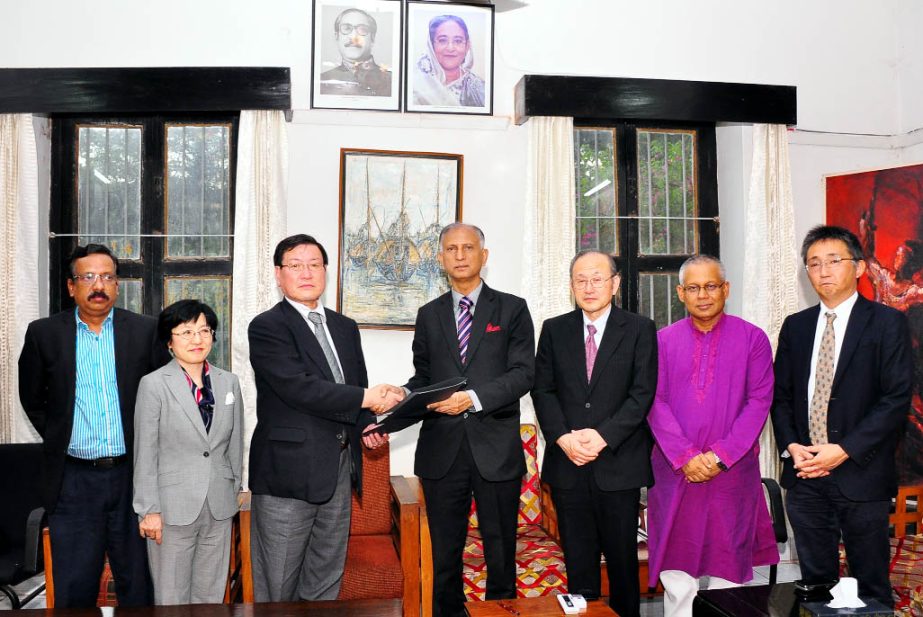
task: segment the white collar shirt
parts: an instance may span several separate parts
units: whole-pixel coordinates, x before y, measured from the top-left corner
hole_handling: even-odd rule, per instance
[[[835,340],[834,363],[834,374],[838,364],[839,357],[851,312],[858,298],[858,293],[854,291],[853,295],[833,309],[827,307],[821,302],[816,328],[811,359],[808,387],[808,397],[809,405],[813,397],[815,386],[815,374],[821,340],[827,321],[826,314],[831,312],[836,314],[836,318],[833,322]]]
[[[323,305],[319,299],[315,308],[310,308],[298,302],[294,301],[286,296],[285,300],[299,312],[313,333],[317,336],[316,326],[309,318],[309,314],[313,312],[319,313],[323,318],[322,326],[342,374],[345,375],[335,344],[328,327],[326,314]]]

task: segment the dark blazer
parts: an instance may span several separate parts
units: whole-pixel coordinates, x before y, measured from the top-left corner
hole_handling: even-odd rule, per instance
[[[43,499],[47,512],[54,512],[61,489],[65,459],[73,427],[76,375],[76,321],[74,308],[34,321],[28,327],[19,361],[19,392],[21,402],[31,422],[44,441]],[[127,454],[130,462],[133,453],[134,415],[136,394],[140,379],[168,362],[170,357],[165,346],[156,340],[157,320],[116,308],[113,317],[115,362],[122,424]]]
[[[653,478],[650,461],[653,441],[646,419],[655,395],[658,370],[656,328],[653,321],[612,306],[605,328],[589,384],[586,375],[585,333],[582,310],[576,310],[545,321],[540,335],[536,361],[536,376],[532,399],[547,447],[541,476],[553,487],[572,488],[578,476],[578,468],[555,442],[562,436],[574,429],[595,428],[608,445],[590,465],[598,487],[609,492],[653,485]]]
[[[251,362],[257,388],[257,423],[250,446],[249,485],[254,493],[321,503],[330,499],[336,488],[341,447],[340,434],[347,432],[356,473],[357,488],[361,490],[361,430],[374,422],[374,416],[360,408],[368,382],[357,322],[325,307],[326,322],[343,371],[345,384],[337,384],[315,335],[297,310],[285,299],[253,319],[248,330]]]
[[[475,307],[466,363],[462,365],[459,353],[456,322],[451,291],[419,308],[412,347],[415,373],[405,386],[411,390],[458,376],[468,377],[465,389],[474,391],[483,407],[481,412],[454,415],[431,413],[424,418],[415,455],[415,474],[423,478],[438,479],[445,476],[456,457],[465,434],[481,476],[489,481],[511,480],[525,474],[525,464],[520,437],[520,398],[530,390],[534,374],[534,329],[526,302],[520,297],[490,289],[485,282]]]
[[[896,493],[895,449],[911,403],[913,368],[909,330],[905,314],[882,304],[870,301],[860,295],[851,312],[837,364],[828,411],[828,442],[841,445],[850,458],[831,472],[831,476],[845,497],[855,501],[887,500]],[[774,368],[775,384],[772,418],[775,435],[780,453],[785,453],[789,443],[810,444],[808,412],[808,384],[811,368],[811,360],[820,304],[789,316],[784,322],[780,333]],[[785,457],[781,482],[783,487],[790,488],[798,481],[791,458]]]

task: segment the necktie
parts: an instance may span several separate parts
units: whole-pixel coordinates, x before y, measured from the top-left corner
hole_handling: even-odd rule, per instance
[[[321,347],[336,382],[340,384],[345,383],[345,380],[323,326],[324,318],[319,312],[310,312],[308,315],[309,320],[315,325],[315,335]]]
[[[822,335],[815,372],[815,385],[809,415],[809,433],[811,441],[815,445],[827,444],[827,427],[828,407],[834,375],[835,337],[833,323],[836,318],[836,313],[829,312],[825,315],[827,322]]]
[[[459,347],[459,353],[462,364],[465,364],[467,359],[467,350],[471,332],[473,318],[470,310],[473,305],[472,301],[467,296],[460,298],[459,305],[459,315],[457,321],[457,332]]]
[[[588,324],[587,329],[588,335],[585,342],[586,368],[587,378],[588,384],[591,379],[593,369],[598,350],[595,340],[595,333],[597,332],[597,328],[593,324]]]

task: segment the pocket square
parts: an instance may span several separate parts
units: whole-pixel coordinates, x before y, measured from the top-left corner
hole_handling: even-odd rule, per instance
[[[234,404],[235,400],[235,398],[233,392],[228,392],[225,399],[225,405],[230,405]]]
[[[494,325],[490,323],[488,323],[486,328],[486,332],[489,333],[493,332],[497,332],[501,330],[501,327],[498,325]]]

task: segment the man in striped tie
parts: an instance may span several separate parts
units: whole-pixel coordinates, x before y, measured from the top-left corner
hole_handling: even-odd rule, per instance
[[[467,376],[467,389],[429,407],[433,412],[424,419],[416,451],[415,472],[422,479],[433,549],[433,616],[440,617],[465,616],[462,576],[462,556],[472,495],[476,502],[488,573],[486,599],[515,598],[516,568],[515,564],[516,524],[521,478],[526,469],[519,433],[520,415],[519,400],[531,387],[534,371],[534,335],[531,317],[524,299],[491,289],[480,277],[488,256],[483,232],[473,225],[454,223],[441,230],[439,260],[451,284],[451,290],[420,308],[417,316],[413,346],[415,373],[405,387],[414,389],[457,376]]]

